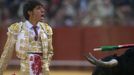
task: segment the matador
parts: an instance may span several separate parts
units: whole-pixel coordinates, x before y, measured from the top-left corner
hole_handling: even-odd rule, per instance
[[[7,66],[9,61],[10,61],[11,57],[13,54],[14,50],[16,51],[16,55],[20,60],[20,66],[21,75],[49,75],[49,68],[51,59],[52,59],[53,54],[52,37],[52,33],[53,35],[52,28],[46,23],[40,21],[44,19],[44,10],[45,12],[43,5],[37,0],[29,0],[24,6],[23,10],[24,16],[26,20],[22,22],[18,22],[14,23],[8,27],[8,30],[7,35],[8,35],[6,43],[2,54],[0,60],[0,75],[3,75],[3,71],[5,70]]]

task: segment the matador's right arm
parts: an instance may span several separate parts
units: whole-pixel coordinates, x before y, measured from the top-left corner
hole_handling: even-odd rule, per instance
[[[0,75],[3,75],[3,71],[5,70],[7,66],[9,61],[11,58],[13,54],[16,41],[16,39],[17,37],[15,32],[17,32],[19,28],[18,27],[17,23],[16,23],[12,25],[8,28],[7,36],[8,35],[6,43],[4,47],[4,49],[0,59]]]

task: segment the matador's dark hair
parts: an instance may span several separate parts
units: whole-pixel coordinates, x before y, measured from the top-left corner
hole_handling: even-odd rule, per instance
[[[29,20],[29,16],[28,11],[32,11],[35,7],[41,5],[42,6],[44,5],[40,2],[42,1],[36,0],[30,0],[26,2],[23,7],[23,15],[26,20]]]

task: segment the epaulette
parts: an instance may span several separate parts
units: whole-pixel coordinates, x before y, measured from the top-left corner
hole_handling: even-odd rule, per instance
[[[52,28],[46,23],[40,22],[40,24],[43,29],[47,34],[48,35],[52,35],[53,33]]]
[[[20,23],[16,23],[12,24],[8,27],[8,32],[10,32],[12,34],[16,35],[20,32],[21,28],[21,21]]]

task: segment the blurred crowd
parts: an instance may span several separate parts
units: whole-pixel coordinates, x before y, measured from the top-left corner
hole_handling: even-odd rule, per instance
[[[134,26],[134,0],[44,0],[46,3],[46,11],[45,22],[46,22],[54,28],[61,27],[67,27],[90,26],[94,26],[111,25],[119,25]],[[8,25],[14,22],[23,20],[23,12],[22,12],[24,1],[27,1],[25,0],[0,0],[0,25]]]

